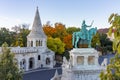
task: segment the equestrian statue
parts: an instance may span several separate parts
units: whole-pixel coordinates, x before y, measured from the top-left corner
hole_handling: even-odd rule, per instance
[[[72,35],[72,45],[76,48],[78,48],[78,44],[81,44],[79,43],[83,44],[82,41],[86,41],[86,44],[88,44],[88,47],[91,47],[91,42],[93,35],[95,35],[97,31],[97,30],[96,26],[95,28],[90,28],[92,29],[87,30],[87,27],[92,27],[93,21],[90,26],[89,26],[85,24],[85,20],[83,20],[81,28],[81,30],[77,32],[74,32]]]

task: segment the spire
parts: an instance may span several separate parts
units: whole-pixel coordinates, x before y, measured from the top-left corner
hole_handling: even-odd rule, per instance
[[[28,36],[29,37],[37,38],[35,37],[39,38],[37,37],[46,38],[46,35],[45,35],[43,30],[42,27],[41,19],[40,19],[38,7],[37,6],[36,13],[34,19],[34,20],[31,32],[30,33]]]

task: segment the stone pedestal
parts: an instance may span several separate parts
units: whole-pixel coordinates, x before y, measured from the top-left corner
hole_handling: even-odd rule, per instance
[[[98,53],[94,48],[76,48],[70,51],[70,62],[69,62],[70,64],[68,65],[72,67],[63,67],[64,70],[63,73],[64,76],[67,75],[65,78],[65,80],[100,80],[99,75],[99,74],[103,69],[98,63],[98,55],[99,51]],[[62,80],[64,80],[63,77]]]

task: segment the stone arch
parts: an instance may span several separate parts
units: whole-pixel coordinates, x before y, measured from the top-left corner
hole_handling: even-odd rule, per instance
[[[35,65],[35,61],[34,57],[30,57],[32,58],[29,58],[29,69],[33,69]]]
[[[33,47],[33,41],[31,41],[31,47]]]
[[[50,65],[50,58],[48,56],[46,59],[46,65]]]
[[[23,58],[20,62],[20,68],[24,70],[26,70],[26,60],[24,59]]]
[[[39,46],[39,42],[40,41],[36,40],[36,46]]]

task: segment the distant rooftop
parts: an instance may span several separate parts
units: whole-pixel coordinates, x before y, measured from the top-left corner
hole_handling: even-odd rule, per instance
[[[98,31],[101,35],[102,33],[105,34],[108,32],[109,28],[101,28],[103,29],[98,29]]]

